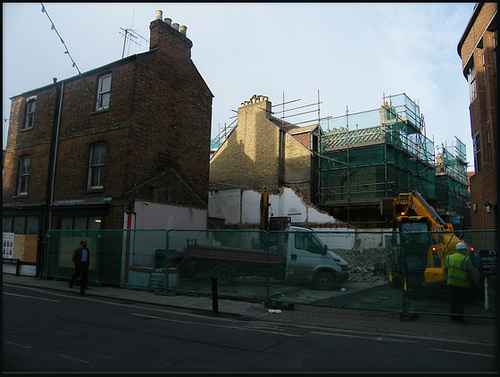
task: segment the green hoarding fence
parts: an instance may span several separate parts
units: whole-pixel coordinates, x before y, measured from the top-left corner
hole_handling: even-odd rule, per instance
[[[130,230],[52,230],[48,231],[43,266],[43,277],[69,280],[73,273],[72,253],[82,239],[87,239],[91,254],[89,280],[91,284],[134,288],[152,291],[172,291],[183,294],[212,295],[212,278],[217,277],[217,297],[294,304],[390,312],[403,315],[426,314],[450,315],[447,288],[437,261],[443,253],[453,252],[454,244],[450,243],[433,254],[431,247],[444,234],[428,232],[401,233],[388,231],[360,231],[348,230],[308,231],[210,230],[150,230],[134,229]],[[478,285],[470,289],[465,308],[465,316],[496,317],[496,282],[497,278],[496,261],[496,231],[455,231],[455,235],[475,249],[471,256],[478,278]]]

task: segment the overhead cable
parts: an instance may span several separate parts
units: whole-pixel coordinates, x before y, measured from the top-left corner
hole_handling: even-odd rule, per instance
[[[81,76],[87,88],[95,100],[99,103],[99,107],[103,107],[100,99],[96,98],[96,97],[83,76],[78,66],[74,60],[69,52],[69,50],[50,17],[43,3],[40,3],[42,7],[41,12],[46,14],[47,17],[51,24],[51,30],[54,30],[59,38],[65,49],[65,54],[67,54],[70,59],[72,63],[72,66],[76,68],[78,72],[79,76]],[[107,117],[109,118],[109,114],[106,112]]]

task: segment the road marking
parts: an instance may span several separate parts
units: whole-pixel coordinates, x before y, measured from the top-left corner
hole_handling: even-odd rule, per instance
[[[39,297],[24,295],[11,293],[5,292],[3,292],[4,294],[14,296],[30,298],[42,300],[54,302],[60,302],[62,301],[55,300]]]
[[[81,359],[68,356],[63,354],[61,354],[57,355],[57,356],[69,359],[71,360],[80,362],[85,363],[90,363],[90,361],[85,360]]]
[[[216,327],[235,329],[245,331],[249,331],[263,333],[282,335],[292,337],[302,337],[299,335],[280,332],[274,331],[267,331],[259,329],[246,328],[239,326],[234,326],[215,324],[204,323],[198,322],[179,320],[169,319],[137,313],[130,313],[133,315],[145,318],[152,319],[156,319],[164,321],[182,323],[193,325],[209,326]]]
[[[429,350],[447,352],[452,353],[456,353],[468,355],[479,356],[495,358],[498,357],[495,355],[491,355],[478,353],[466,352],[453,350],[441,349],[433,348],[429,348]]]
[[[335,333],[323,332],[312,331],[311,334],[325,335],[332,336],[348,337],[353,338],[358,338],[379,341],[399,342],[412,343],[419,343],[416,341],[414,341],[399,339],[379,337],[374,337],[355,335],[351,335]]]
[[[4,343],[16,346],[21,347],[28,349],[30,349],[33,347],[29,346],[20,344],[8,341],[7,341]]]

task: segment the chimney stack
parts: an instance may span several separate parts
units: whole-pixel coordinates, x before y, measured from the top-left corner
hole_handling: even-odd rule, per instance
[[[191,58],[192,41],[187,38],[187,27],[184,25],[180,26],[179,23],[172,23],[172,18],[167,18],[163,19],[163,11],[157,9],[156,14],[156,19],[150,23],[150,50],[158,48],[170,55],[174,57],[184,57]]]

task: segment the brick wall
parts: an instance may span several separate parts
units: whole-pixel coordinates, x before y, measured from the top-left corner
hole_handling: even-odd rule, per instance
[[[221,182],[259,190],[265,185],[277,189],[279,173],[279,129],[266,118],[266,109],[270,110],[271,103],[265,100],[252,104],[246,104],[238,109],[238,124],[236,128],[210,161],[210,182]],[[258,186],[262,187],[254,187],[256,182]]]
[[[238,110],[238,124],[234,131],[216,153],[210,162],[210,181],[231,184],[249,189],[262,190],[263,186],[267,186],[270,192],[276,192],[282,184],[299,189],[308,200],[311,169],[311,156],[307,148],[293,136],[285,132],[269,120],[271,109],[271,104],[265,96],[254,96],[252,100],[244,102]]]
[[[61,113],[54,197],[54,201],[93,199],[112,197],[105,226],[112,228],[121,227],[123,220],[123,199],[126,192],[172,167],[204,202],[208,202],[208,195],[212,94],[190,58],[191,41],[173,29],[165,33],[155,30],[165,26],[161,19],[151,22],[152,35],[159,44],[149,52],[129,57],[83,74],[85,81],[80,77],[64,80],[64,99]],[[4,202],[22,202],[45,201],[51,138],[54,126],[54,110],[57,100],[55,84],[13,98],[4,175]],[[89,160],[91,145],[103,141],[106,145],[106,160],[104,188],[100,190],[87,190]],[[24,154],[32,154],[32,162],[28,198],[15,198],[18,158]],[[96,111],[96,95],[99,77],[108,73],[112,75],[109,111]],[[28,131],[18,132],[24,120],[26,97],[37,94],[37,102],[34,128]]]
[[[36,93],[32,92],[20,97],[12,98],[10,119],[6,150],[3,183],[3,202],[10,202],[14,201],[23,202],[45,202],[49,157],[51,132],[54,121],[55,95],[56,91],[55,86],[48,86]],[[19,169],[19,158],[24,155],[31,155],[31,168],[29,180],[29,191],[27,196],[16,197],[17,180]],[[26,99],[34,95],[37,95],[33,129],[22,130],[25,121]]]
[[[464,34],[461,47],[459,52],[462,59],[462,67],[466,76],[469,67],[473,65],[475,69],[477,92],[477,97],[470,105],[469,110],[470,114],[471,132],[472,138],[478,131],[481,145],[481,152],[480,156],[481,166],[475,166],[475,173],[470,180],[470,195],[472,208],[471,215],[471,229],[497,229],[496,219],[498,208],[498,156],[497,89],[497,72],[495,68],[494,43],[493,39],[494,31],[491,27],[491,20],[498,7],[496,3],[485,3],[478,6],[479,11],[475,19],[471,19],[468,32]],[[490,212],[487,211],[486,202],[492,203]]]

